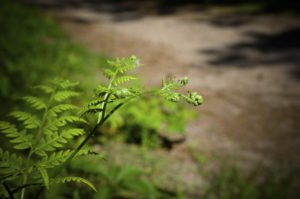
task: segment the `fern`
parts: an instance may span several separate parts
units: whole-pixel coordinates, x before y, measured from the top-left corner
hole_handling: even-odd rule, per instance
[[[112,82],[114,86],[117,86],[123,84],[132,80],[134,80],[137,78],[130,76],[123,76],[119,77],[113,80],[115,81]]]
[[[70,104],[59,104],[59,105],[52,107],[49,111],[49,115],[54,116],[52,117],[57,117],[59,113],[62,113],[67,111],[76,110],[78,109],[78,107],[74,105]]]
[[[42,101],[42,100],[36,97],[32,96],[25,96],[23,99],[28,103],[34,108],[38,110],[45,109],[47,105],[46,104],[46,103]]]
[[[78,92],[70,91],[60,91],[56,93],[53,97],[54,100],[58,102],[61,102],[65,100],[79,95],[79,93]]]
[[[34,129],[39,127],[40,125],[40,121],[34,116],[25,112],[19,111],[13,111],[15,112],[11,112],[10,115],[11,116],[15,118],[20,121],[23,121],[23,123],[26,129]]]
[[[50,184],[58,183],[73,182],[77,182],[86,184],[86,185],[95,191],[96,191],[96,189],[94,185],[92,183],[85,179],[80,177],[70,176],[66,177],[63,177],[54,179],[50,181]]]
[[[0,148],[0,162],[1,168],[0,166],[1,181],[6,180],[9,178],[11,181],[11,179],[16,177],[16,174],[21,173],[23,170],[22,165],[24,160],[19,156],[18,157],[15,153],[11,153]]]
[[[21,154],[27,154],[26,160],[21,156],[0,149],[0,175],[3,185],[9,183],[11,190],[22,190],[21,199],[25,197],[25,189],[21,187],[31,184],[40,184],[42,181],[44,186],[48,188],[51,178],[48,169],[60,166],[65,163],[74,151],[66,147],[69,142],[76,137],[83,135],[85,131],[75,125],[88,123],[82,118],[78,117],[75,113],[78,109],[78,107],[68,102],[70,98],[80,95],[74,89],[78,83],[73,82],[56,79],[46,84],[35,87],[44,94],[42,97],[30,96],[23,97],[24,101],[32,108],[32,112],[18,111],[13,111],[8,115],[15,119],[15,124],[8,122],[0,121],[0,132],[7,137],[12,144],[14,149],[21,151]],[[87,154],[86,150],[79,150],[77,155]],[[11,192],[7,190],[6,196]]]
[[[40,159],[36,165],[38,167],[42,167],[48,169],[53,168],[65,162],[67,158],[71,155],[72,151],[73,150],[66,150],[64,151],[54,152],[51,154],[47,156],[44,156],[41,160]]]
[[[32,140],[33,136],[27,134],[25,129],[21,130],[23,131],[18,131],[16,127],[13,125],[7,122],[4,122],[0,121],[0,129],[3,134],[5,134],[6,137],[10,138],[10,142],[14,144],[14,148],[20,150],[27,149],[32,147]]]
[[[94,136],[97,130],[103,123],[109,119],[111,115],[129,101],[140,96],[152,94],[162,96],[168,100],[176,102],[183,99],[187,102],[196,106],[200,105],[203,101],[202,97],[195,92],[189,92],[186,94],[182,94],[176,91],[188,83],[188,79],[184,78],[180,80],[170,79],[163,82],[162,88],[148,91],[137,87],[132,88],[124,85],[137,78],[125,74],[140,65],[139,60],[134,56],[130,57],[107,61],[111,68],[105,70],[104,74],[109,81],[107,85],[99,85],[95,90],[94,99],[87,103],[82,112],[97,114],[97,122],[93,129],[92,129],[75,149],[68,149],[68,144],[73,138],[86,134],[81,125],[87,124],[86,120],[78,116],[75,112],[78,108],[74,105],[70,103],[70,99],[79,95],[75,88],[79,84],[59,79],[55,79],[47,84],[34,87],[44,94],[41,97],[31,96],[24,97],[25,102],[31,106],[32,111],[28,112],[20,111],[13,111],[8,115],[15,119],[15,124],[7,122],[0,121],[0,132],[13,144],[13,148],[19,151],[18,155],[13,152],[5,152],[0,148],[1,159],[0,166],[1,181],[3,185],[0,193],[1,195],[4,187],[6,190],[5,196],[10,196],[21,189],[20,199],[25,199],[25,187],[34,184],[43,184],[43,186],[48,188],[54,183],[77,182],[83,183],[96,190],[94,186],[88,181],[82,178],[73,176],[60,178],[48,171],[59,166],[58,172],[75,157],[89,153],[89,149],[85,149],[84,147],[89,139]],[[19,154],[25,154],[28,157],[23,159]],[[10,187],[6,186],[8,182]],[[13,193],[9,190],[15,190]]]

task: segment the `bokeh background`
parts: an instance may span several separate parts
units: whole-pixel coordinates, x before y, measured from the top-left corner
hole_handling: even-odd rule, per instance
[[[159,86],[163,78],[188,76],[191,80],[187,90],[195,90],[204,97],[206,103],[196,108],[187,107],[166,103],[167,111],[158,100],[144,101],[128,106],[115,116],[101,131],[106,132],[90,145],[105,156],[105,160],[83,159],[75,161],[69,170],[89,175],[99,187],[99,191],[95,194],[81,187],[66,187],[67,193],[60,187],[55,188],[54,192],[46,194],[46,198],[150,198],[267,199],[286,199],[299,197],[300,137],[300,6],[299,1],[259,0],[254,1],[240,0],[59,0],[24,0],[15,1],[1,0],[0,11],[0,85],[1,119],[8,111],[20,107],[18,98],[29,92],[34,85],[57,76],[68,79],[80,81],[83,93],[87,96],[97,84],[103,80],[101,70],[107,66],[106,59],[136,55],[144,65],[136,71],[141,78],[140,84],[150,87]],[[146,132],[149,141],[143,142],[135,135],[141,132]]]

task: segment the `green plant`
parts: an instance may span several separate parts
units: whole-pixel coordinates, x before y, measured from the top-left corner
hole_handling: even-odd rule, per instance
[[[247,174],[243,173],[240,169],[235,166],[224,166],[221,170],[213,174],[211,172],[209,175],[209,179],[207,187],[204,191],[202,198],[207,199],[254,199],[281,199],[294,198],[299,196],[296,194],[292,195],[294,191],[298,192],[298,190],[293,190],[293,185],[296,179],[296,172],[288,172],[281,169],[264,168],[260,166],[254,169]]]
[[[24,2],[17,0],[2,0],[0,8],[0,27],[1,25],[0,38],[0,101],[5,101],[7,106],[2,107],[0,112],[3,114],[9,111],[7,107],[16,106],[18,98],[28,93],[33,86],[38,84],[45,79],[55,76],[66,77],[71,80],[75,78],[77,82],[82,76],[82,73],[89,74],[100,66],[105,66],[108,57],[100,54],[92,53],[78,44],[72,41],[52,19],[44,15],[37,7],[25,5]],[[92,84],[89,79],[93,80],[93,78],[83,80],[84,85],[79,85],[85,88]]]
[[[72,161],[70,167],[72,172],[79,172],[82,176],[82,174],[88,176],[88,178],[92,180],[96,187],[99,187],[98,192],[88,196],[91,198],[105,199],[120,198],[128,198],[132,199],[145,198],[145,199],[158,198],[159,193],[154,184],[147,178],[142,170],[138,168],[130,166],[119,166],[108,160],[107,161],[103,161],[92,156],[86,156]]]
[[[188,78],[186,77],[179,80],[172,78],[166,80],[162,82],[162,86],[160,89],[146,90],[142,88],[134,87],[127,87],[123,84],[136,79],[135,77],[125,75],[126,72],[138,66],[140,61],[134,56],[130,57],[107,62],[111,65],[111,68],[105,70],[104,74],[109,81],[107,86],[99,85],[95,90],[95,95],[94,100],[90,101],[83,112],[84,114],[88,113],[97,114],[97,124],[91,136],[95,134],[97,128],[103,124],[106,119],[112,115],[115,111],[128,102],[133,100],[139,97],[140,99],[148,96],[157,96],[162,97],[168,101],[175,102],[179,102],[181,99],[195,106],[200,105],[203,101],[202,97],[195,92],[189,92],[185,95],[177,92],[177,90],[188,84]],[[130,125],[134,128],[138,122],[144,126],[138,136],[142,143],[146,144],[144,140],[149,140],[149,130],[161,128],[162,124],[166,125],[170,123],[177,124],[176,129],[182,130],[183,124],[177,120],[172,122],[170,118],[166,119],[170,113],[166,113],[165,117],[157,111],[153,111],[154,107],[160,103],[156,100],[148,100],[148,105],[142,107],[140,102],[137,102],[126,110],[124,114],[128,118],[132,117],[136,120],[140,120]],[[183,112],[175,113],[174,109],[172,114],[183,121],[188,117]],[[133,137],[132,135],[134,130],[140,130],[138,129],[130,129],[128,138]],[[135,108],[143,108],[147,110],[147,112],[139,111]],[[129,120],[125,120],[127,125],[133,122]],[[169,105],[169,109],[175,108],[173,107]],[[156,104],[152,106],[149,102]],[[153,139],[157,139],[157,137],[152,137]],[[143,136],[147,136],[147,138],[143,138]],[[154,120],[149,120],[154,118]],[[140,115],[145,114],[147,115]]]
[[[73,152],[68,146],[68,142],[77,136],[83,135],[85,133],[83,129],[75,124],[86,123],[85,119],[75,116],[74,112],[79,108],[74,105],[67,102],[69,99],[80,94],[73,89],[78,84],[56,79],[45,85],[35,87],[45,95],[39,98],[32,96],[23,97],[23,100],[28,103],[31,107],[30,111],[13,111],[8,115],[16,120],[16,125],[9,122],[0,121],[0,127],[1,133],[5,135],[12,145],[13,149],[9,148],[8,150],[0,149],[0,163],[1,185],[1,197],[8,197],[13,198],[19,191],[21,199],[25,197],[25,190],[30,187],[40,185],[48,188],[54,183],[62,183],[70,181],[76,181],[85,183],[94,189],[93,185],[86,180],[79,177],[70,176],[57,178],[49,176],[48,171],[63,164]],[[82,150],[75,155],[83,154],[87,151]]]
[[[166,134],[172,136],[171,134],[183,134],[186,125],[188,121],[196,117],[196,113],[179,103],[175,103],[164,100],[157,96],[158,97],[142,97],[137,102],[137,100],[133,103],[128,103],[125,108],[115,113],[105,125],[100,130],[101,133],[99,139],[104,142],[113,138],[122,140],[123,141],[140,145],[145,148],[149,148],[166,147],[162,141],[162,136]]]
[[[17,126],[7,122],[0,122],[0,131],[8,138],[13,145],[15,150],[19,150],[23,153],[25,153],[27,158],[24,158],[20,155],[16,155],[10,152],[1,150],[2,155],[0,164],[2,188],[1,193],[5,196],[12,198],[14,193],[21,190],[20,199],[24,198],[27,187],[33,185],[41,185],[48,188],[51,183],[71,181],[79,181],[85,183],[94,189],[93,185],[86,180],[78,177],[68,177],[56,178],[64,166],[66,165],[75,157],[86,152],[83,148],[87,143],[96,133],[98,128],[118,109],[132,99],[145,95],[151,94],[161,96],[170,101],[177,102],[182,99],[196,106],[202,104],[202,97],[195,92],[189,92],[186,96],[175,91],[184,86],[188,83],[188,79],[184,78],[180,80],[170,79],[163,82],[162,88],[149,91],[138,88],[128,88],[123,85],[136,77],[124,75],[126,72],[139,66],[139,60],[135,56],[119,59],[107,62],[112,66],[104,72],[109,81],[106,86],[100,85],[95,89],[95,98],[82,110],[82,114],[92,113],[97,115],[97,121],[94,127],[74,150],[59,150],[62,148],[67,148],[67,143],[75,137],[86,133],[82,128],[71,128],[68,124],[79,123],[85,123],[85,120],[80,117],[74,116],[71,111],[77,108],[74,105],[66,103],[66,100],[79,94],[71,89],[77,85],[68,81],[54,80],[51,86],[44,85],[37,87],[47,95],[46,99],[29,96],[23,99],[32,106],[34,111],[29,112],[13,112],[9,114],[22,123]],[[48,170],[59,165],[60,169],[50,176]],[[20,178],[23,180],[20,184]],[[13,191],[10,187],[14,187]]]

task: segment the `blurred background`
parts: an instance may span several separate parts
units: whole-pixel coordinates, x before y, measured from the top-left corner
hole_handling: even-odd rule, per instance
[[[0,82],[1,120],[8,111],[20,107],[18,98],[31,91],[34,85],[57,76],[81,82],[81,89],[88,96],[94,87],[103,80],[101,70],[107,66],[106,59],[135,55],[140,58],[143,65],[137,72],[141,79],[140,84],[152,87],[159,86],[163,78],[170,76],[178,77],[187,76],[191,79],[187,90],[195,90],[204,97],[205,102],[202,106],[195,108],[159,101],[158,99],[142,100],[121,110],[101,130],[101,134],[91,145],[105,157],[105,161],[101,159],[82,158],[73,162],[70,167],[70,171],[77,172],[90,177],[99,190],[96,194],[82,187],[57,187],[45,198],[126,198],[249,199],[283,199],[299,197],[300,139],[300,1],[260,0],[68,0],[1,0],[0,11]]]

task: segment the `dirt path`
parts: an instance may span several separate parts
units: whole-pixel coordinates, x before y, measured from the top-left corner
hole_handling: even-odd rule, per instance
[[[300,161],[299,151],[300,147],[300,69],[300,45],[298,36],[300,32],[300,21],[281,17],[259,16],[233,16],[228,13],[220,11],[190,12],[180,12],[170,15],[150,15],[132,19],[132,12],[117,14],[101,12],[85,8],[74,8],[62,10],[52,10],[48,13],[57,18],[65,30],[71,34],[73,38],[93,49],[108,53],[120,57],[134,54],[140,57],[145,66],[139,69],[139,73],[144,76],[147,84],[158,85],[163,77],[169,74],[190,77],[190,89],[196,90],[204,96],[206,102],[199,110],[201,117],[187,128],[187,144],[177,148],[171,153],[179,155],[187,151],[186,146],[193,145],[200,150],[231,155],[247,165],[251,161],[262,161],[268,164],[271,158],[283,160],[288,164],[296,166]]]

